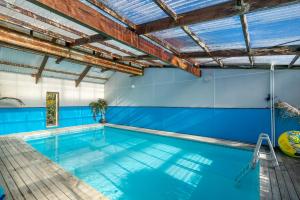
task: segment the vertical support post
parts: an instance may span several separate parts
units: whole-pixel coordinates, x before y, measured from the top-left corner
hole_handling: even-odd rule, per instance
[[[270,104],[271,112],[271,139],[273,146],[274,148],[275,146],[276,140],[276,136],[275,119],[275,94],[274,96],[275,90],[275,73],[274,64],[272,63],[270,67],[270,100],[271,106]]]

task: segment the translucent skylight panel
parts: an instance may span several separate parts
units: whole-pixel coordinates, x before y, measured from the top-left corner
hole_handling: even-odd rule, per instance
[[[58,73],[56,72],[44,71],[42,75],[44,77],[57,78],[61,79],[74,80],[78,79],[78,76],[67,74]]]
[[[20,67],[13,66],[9,65],[0,64],[0,71],[13,73],[28,74],[35,74],[37,73],[37,69],[28,68]]]
[[[192,31],[201,39],[206,43],[208,47],[212,50],[235,49],[246,48],[241,24],[239,16],[235,16],[233,17],[225,18],[202,23],[200,23],[189,26]]]
[[[146,55],[140,51],[137,50],[121,43],[117,41],[113,40],[107,40],[109,41],[105,41],[105,43],[111,44],[115,46],[130,52],[136,55]]]
[[[246,65],[250,64],[249,59],[248,57],[231,57],[227,58],[223,58],[222,61],[225,65],[236,64],[248,64]]]
[[[101,72],[102,69],[95,67],[93,67],[93,69],[92,67],[88,73],[88,75],[97,77],[106,78],[110,78],[114,72],[113,71],[109,71]]]
[[[229,1],[227,0],[165,0],[166,4],[172,8],[177,14],[179,14],[202,8],[211,6],[225,2]]]
[[[40,66],[44,56],[36,54],[31,53],[26,51],[22,51],[10,48],[2,47],[0,47],[0,60],[9,62],[13,63],[29,65],[34,66]]]
[[[256,56],[255,59],[255,63],[260,64],[271,64],[273,63],[275,65],[289,65],[295,56],[293,55],[277,55],[275,56]]]
[[[136,24],[140,24],[155,20],[162,18],[167,17],[163,10],[160,9],[152,0],[103,0],[98,0],[117,12],[124,17]]]
[[[59,71],[69,72],[79,74],[84,70],[86,66],[84,65],[79,64],[70,62],[63,60],[58,64],[55,63],[56,59],[52,58],[49,58],[45,68]]]
[[[99,47],[99,48],[110,52],[114,54],[116,54],[122,56],[129,56],[129,55],[113,48],[109,47],[99,43],[91,43],[92,46]]]
[[[83,82],[87,82],[101,84],[103,84],[107,81],[105,80],[92,78],[86,77],[83,79]]]
[[[195,63],[202,65],[216,65],[217,63],[211,58],[196,58],[192,60],[196,62]]]
[[[247,14],[248,19],[248,23],[251,41],[252,41],[252,47],[269,47],[279,45],[300,44],[300,4],[294,4],[286,6],[275,8]]]
[[[160,39],[162,39],[169,43],[174,47],[180,51],[184,52],[195,51],[203,51],[185,32],[179,27],[175,28],[160,31],[152,34]]]

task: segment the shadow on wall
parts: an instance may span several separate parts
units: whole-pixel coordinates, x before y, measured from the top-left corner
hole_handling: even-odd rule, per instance
[[[167,131],[183,133],[203,136],[252,143],[256,143],[258,136],[261,132],[270,133],[270,109],[234,108],[197,108],[175,107],[115,107],[113,106],[108,108],[107,115],[107,121],[111,123],[132,126]]]

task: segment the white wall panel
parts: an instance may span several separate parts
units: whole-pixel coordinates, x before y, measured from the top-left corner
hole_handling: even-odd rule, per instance
[[[86,106],[92,101],[104,97],[104,85],[82,82],[76,89],[74,81],[65,80],[48,78],[43,77],[40,81],[39,84],[35,84],[35,78],[28,75],[23,75],[19,74],[11,73],[0,72],[0,96],[4,96],[15,97],[22,99],[26,105],[26,107],[44,107],[46,99],[46,92],[59,92],[60,98],[60,106]],[[7,104],[1,103],[0,107],[1,106],[13,106],[12,104],[6,103]]]
[[[269,70],[247,70],[243,69],[239,70],[222,69],[216,70],[209,69],[203,70],[203,74],[202,78],[198,78],[183,71],[178,69],[146,69],[144,77],[129,77],[129,75],[117,73],[105,84],[105,97],[111,106],[158,106],[191,107],[205,107],[246,108],[265,108],[270,104],[265,100],[269,93]],[[300,84],[300,71],[292,70],[287,71],[279,70],[276,73],[276,95],[280,99],[285,100],[293,104],[300,104],[300,93],[298,87]]]

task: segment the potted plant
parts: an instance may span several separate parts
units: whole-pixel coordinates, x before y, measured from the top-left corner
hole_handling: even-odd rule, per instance
[[[93,112],[93,117],[95,121],[97,120],[97,116],[98,116],[100,112],[101,114],[101,121],[98,122],[102,123],[106,123],[105,114],[105,112],[107,108],[107,102],[103,99],[99,98],[98,100],[90,103],[89,105],[91,108],[92,114]]]

